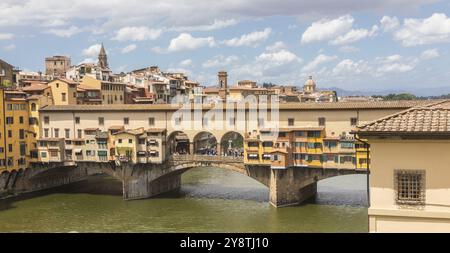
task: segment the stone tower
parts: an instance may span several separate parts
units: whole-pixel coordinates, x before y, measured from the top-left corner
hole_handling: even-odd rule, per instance
[[[98,57],[98,63],[100,67],[104,69],[108,69],[109,67],[108,63],[107,56],[103,43],[102,43],[100,51]]]
[[[219,74],[218,75],[219,87],[219,88],[223,89],[222,88],[226,90],[227,88],[227,72],[225,71],[221,71],[217,73]]]

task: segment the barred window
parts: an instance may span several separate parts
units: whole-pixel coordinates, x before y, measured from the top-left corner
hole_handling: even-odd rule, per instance
[[[395,178],[396,196],[396,200],[397,204],[421,205],[425,203],[425,171],[421,170],[395,170]]]

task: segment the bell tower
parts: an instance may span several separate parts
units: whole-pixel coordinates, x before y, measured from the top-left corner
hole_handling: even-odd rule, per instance
[[[103,43],[102,43],[100,51],[98,57],[98,63],[100,67],[104,69],[108,69],[109,67],[107,57],[106,51],[104,47]]]

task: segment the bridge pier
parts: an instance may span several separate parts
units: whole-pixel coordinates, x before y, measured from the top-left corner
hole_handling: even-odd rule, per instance
[[[312,173],[302,168],[289,168],[285,169],[272,169],[269,188],[269,200],[270,204],[276,207],[281,207],[301,204],[305,201],[316,196],[317,190],[317,177]]]
[[[143,199],[153,197],[163,193],[165,193],[179,189],[181,185],[181,173],[172,173],[152,180],[147,177],[135,177],[123,179],[123,198],[126,200],[130,200]]]

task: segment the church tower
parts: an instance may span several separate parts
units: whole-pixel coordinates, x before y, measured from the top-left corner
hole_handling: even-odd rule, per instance
[[[103,43],[102,43],[100,51],[98,57],[98,63],[100,67],[104,69],[108,69],[109,67],[108,63],[107,56]]]

